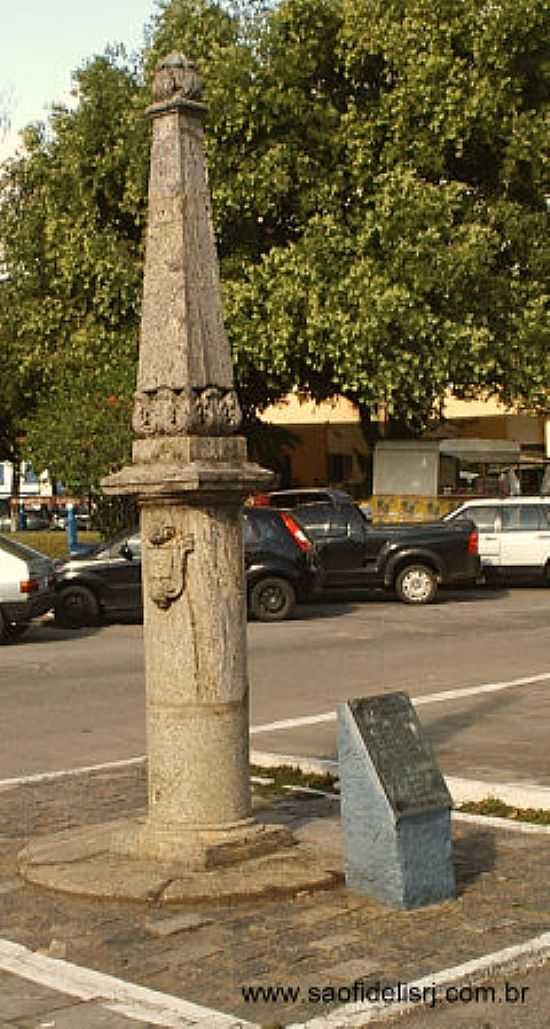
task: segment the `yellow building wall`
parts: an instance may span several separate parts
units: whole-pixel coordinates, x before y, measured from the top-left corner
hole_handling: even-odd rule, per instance
[[[291,465],[293,486],[307,486],[319,484],[326,485],[328,476],[327,459],[326,430],[324,425],[290,425],[285,425],[300,439],[294,448],[287,450]]]
[[[291,393],[281,402],[266,409],[261,416],[263,421],[283,426],[291,430],[299,439],[297,446],[288,452],[293,486],[333,485],[358,486],[366,480],[365,466],[369,458],[369,448],[362,433],[358,411],[349,400],[339,397],[318,404],[296,393]],[[545,418],[510,411],[493,398],[465,401],[449,396],[445,403],[444,416],[449,423],[447,436],[515,441],[521,444],[545,448]],[[457,504],[454,499],[390,495],[375,497],[365,495],[362,500],[371,504],[375,519],[396,520],[437,518]],[[331,454],[351,455],[353,471],[346,484],[330,480],[329,458]],[[550,429],[546,448],[550,449]]]

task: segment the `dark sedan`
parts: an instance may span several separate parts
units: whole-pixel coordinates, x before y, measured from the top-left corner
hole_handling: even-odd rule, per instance
[[[244,513],[244,548],[248,609],[251,616],[261,621],[280,621],[290,615],[296,603],[308,599],[317,587],[318,571],[312,543],[292,517],[276,510],[247,508]],[[96,624],[105,616],[142,616],[141,562],[141,544],[139,532],[135,529],[89,551],[74,555],[56,568],[57,584],[55,615],[57,624],[69,628]]]

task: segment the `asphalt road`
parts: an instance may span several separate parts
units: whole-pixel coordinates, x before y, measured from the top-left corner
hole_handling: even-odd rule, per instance
[[[352,697],[401,689],[429,701],[417,710],[436,747],[445,774],[496,781],[532,782],[550,786],[546,728],[550,714],[550,588],[483,589],[443,592],[439,602],[428,607],[413,608],[386,597],[337,598],[298,609],[291,622],[270,625],[249,623],[249,660],[253,749],[288,754],[332,757],[336,756],[334,711],[338,703]],[[20,643],[0,649],[1,720],[3,744],[0,755],[0,779],[137,757],[145,752],[142,629],[140,624],[115,624],[74,632],[56,630],[51,624],[38,623]],[[547,674],[548,678],[492,691],[463,693],[484,684],[502,684]],[[443,702],[431,702],[434,693],[456,689],[458,695]],[[293,723],[281,729],[268,727],[282,719]]]

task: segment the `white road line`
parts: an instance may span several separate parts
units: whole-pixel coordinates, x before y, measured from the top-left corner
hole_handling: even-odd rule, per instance
[[[485,684],[473,687],[467,687],[444,691],[419,697],[412,697],[412,703],[416,706],[450,701],[464,697],[531,685],[545,681],[550,680],[550,672],[508,681]],[[295,728],[303,726],[335,721],[337,716],[335,711],[316,715],[284,720],[251,727],[250,731],[252,735]]]
[[[550,955],[550,933],[545,933],[528,941],[439,972],[408,984],[401,984],[401,996],[407,996],[405,991],[418,990],[435,990],[436,997],[441,997],[445,988],[464,981],[471,983],[487,983],[487,979],[509,972],[530,968],[543,963]],[[347,1004],[324,1016],[315,1017],[305,1022],[288,1025],[285,1029],[350,1029],[362,1027],[370,1022],[386,1020],[416,1010],[420,1010],[426,1006],[420,1002],[400,1000],[387,1002],[374,1000]]]
[[[146,760],[145,755],[133,758],[88,766],[80,766],[75,768],[32,774],[25,776],[0,780],[0,791],[16,786],[29,784],[48,782],[67,777],[83,775],[88,773],[99,772],[121,769],[135,765],[143,764]]]
[[[33,952],[21,945],[5,940],[0,940],[0,970],[7,972],[84,1001],[96,1001],[112,1011],[143,1022],[180,1029],[259,1029],[254,1024],[206,1007],[200,1006],[176,997],[118,979],[112,976]]]
[[[501,691],[512,688],[531,685],[550,680],[550,673],[542,673],[542,674],[501,682],[486,684],[474,687],[467,687],[460,689],[450,690],[417,698],[413,698],[413,703],[417,706],[423,704],[444,702],[451,700],[458,699],[462,697]]]
[[[256,726],[251,726],[250,733],[252,735],[295,728],[301,726],[318,724],[328,722],[332,722],[336,720],[336,712],[332,711],[317,715],[305,716],[294,719],[288,719]]]

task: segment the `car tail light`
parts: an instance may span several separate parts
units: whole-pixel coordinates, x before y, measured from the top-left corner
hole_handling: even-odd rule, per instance
[[[281,518],[297,544],[302,551],[309,552],[313,549],[313,545],[302,529],[292,516],[285,512],[280,512]]]
[[[35,579],[26,580],[20,581],[19,588],[21,593],[25,594],[29,594],[35,592],[40,589],[40,580]]]
[[[479,551],[478,550],[478,532],[474,530],[470,532],[468,539],[468,545],[467,550],[469,554],[477,555]]]
[[[263,493],[254,494],[249,500],[250,506],[261,507],[270,506],[269,498],[267,494]]]

